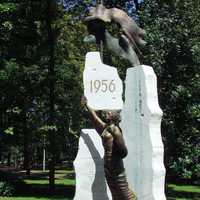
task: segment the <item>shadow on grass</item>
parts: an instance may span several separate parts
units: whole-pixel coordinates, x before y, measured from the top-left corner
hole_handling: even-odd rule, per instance
[[[35,173],[31,173],[31,175],[27,176],[24,171],[22,174],[21,172],[18,172],[17,174],[16,172],[14,176],[16,176],[20,179],[22,180],[24,179],[39,180],[48,180],[49,173],[47,172]],[[73,172],[56,172],[56,175],[59,176],[55,179],[60,179],[60,177],[63,179],[75,179],[75,173]]]
[[[66,200],[73,199],[75,192],[75,185],[68,183],[68,185],[60,183],[61,184],[57,183],[55,186],[55,192],[52,194],[49,193],[49,186],[47,182],[48,178],[48,173],[33,173],[29,176],[26,176],[24,171],[8,171],[10,172],[2,171],[0,169],[0,181],[8,181],[13,187],[15,192],[13,196],[14,197],[22,197],[26,198],[31,197],[40,199],[41,198],[46,198],[52,200],[61,200],[65,199]],[[59,174],[63,174],[64,175],[57,178],[55,179],[58,180],[66,180],[66,184],[67,183],[67,179],[69,180],[73,179],[74,173],[68,174],[64,172],[60,172]],[[38,180],[38,183],[31,183],[32,180]],[[27,183],[23,180],[27,179],[30,180],[30,183]]]
[[[167,186],[166,193],[166,194],[168,198],[166,199],[170,200],[174,200],[178,198],[182,198],[186,200],[200,200],[200,194],[199,192],[183,191],[178,191],[172,186]]]
[[[26,184],[26,183],[22,181],[19,181],[15,183],[16,189],[16,194],[13,196],[18,197],[45,197],[51,199],[58,199],[69,198],[73,198],[73,197],[75,193],[75,186],[73,185],[69,185],[57,184],[55,190],[56,191],[52,194],[49,193],[49,185],[47,184]]]
[[[67,179],[75,179],[75,174],[73,173],[69,174],[68,174],[64,176],[63,177]]]
[[[24,175],[19,177],[19,179],[23,180],[24,179],[38,180],[42,180],[40,179],[45,180],[47,179],[48,181],[48,174],[38,174],[40,175],[36,174],[32,174],[34,175],[28,175],[30,176]]]

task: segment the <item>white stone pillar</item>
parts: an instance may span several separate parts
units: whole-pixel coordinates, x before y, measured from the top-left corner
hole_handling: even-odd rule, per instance
[[[106,182],[104,172],[104,161],[103,163],[104,150],[102,144],[101,139],[97,133],[94,129],[83,129],[80,136],[79,143],[79,150],[76,158],[74,162],[75,171],[76,175],[76,190],[74,200],[112,200],[111,194]]]
[[[128,179],[131,187],[136,193],[138,200],[165,200],[164,188],[165,182],[165,168],[163,162],[163,146],[160,128],[162,115],[162,111],[159,106],[158,102],[157,87],[157,79],[152,67],[141,65],[127,70],[125,96],[125,102],[122,114],[122,122],[121,124],[126,144],[128,148],[128,155],[125,160],[125,166]]]

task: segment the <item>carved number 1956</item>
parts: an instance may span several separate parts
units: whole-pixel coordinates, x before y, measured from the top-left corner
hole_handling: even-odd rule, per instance
[[[116,90],[116,86],[114,82],[114,80],[91,80],[90,83],[90,92],[92,93],[96,93],[100,91],[105,92],[107,92],[108,91],[112,93],[113,92]]]

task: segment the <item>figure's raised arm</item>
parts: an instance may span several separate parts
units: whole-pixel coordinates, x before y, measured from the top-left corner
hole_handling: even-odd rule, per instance
[[[88,105],[86,97],[84,95],[84,98],[83,96],[81,100],[82,106],[83,104],[89,113],[90,115],[90,117],[94,125],[94,127],[98,133],[100,135],[101,135],[106,125],[97,114],[95,110],[93,109]]]

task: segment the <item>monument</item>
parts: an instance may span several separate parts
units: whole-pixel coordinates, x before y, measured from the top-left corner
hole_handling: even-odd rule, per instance
[[[142,38],[145,33],[145,31],[137,26],[135,22],[123,11],[116,8],[106,9],[102,4],[91,9],[90,16],[86,18],[89,34],[93,36],[98,44],[102,42],[112,51],[117,54],[130,61],[131,67],[127,69],[127,73],[125,83],[125,102],[123,103],[121,98],[122,94],[122,84],[117,74],[117,70],[102,63],[98,52],[89,52],[86,56],[86,63],[83,77],[84,81],[84,93],[88,100],[87,104],[90,110],[96,113],[95,110],[122,110],[122,120],[118,132],[123,134],[123,138],[119,141],[125,141],[123,149],[127,146],[128,154],[124,161],[125,170],[127,175],[128,182],[122,177],[125,190],[117,193],[113,186],[115,174],[111,173],[112,177],[107,174],[108,165],[106,164],[108,160],[107,152],[110,146],[105,145],[104,139],[101,140],[97,133],[103,134],[109,130],[114,141],[115,135],[114,131],[103,124],[96,128],[97,132],[93,129],[83,129],[80,137],[78,154],[75,161],[76,181],[77,179],[75,200],[87,199],[90,200],[105,200],[109,199],[118,200],[136,199],[132,191],[134,191],[138,200],[165,200],[164,188],[165,170],[163,162],[163,145],[160,130],[162,111],[159,106],[158,101],[156,76],[152,67],[141,65],[137,54],[142,55],[138,46],[142,46],[146,43]],[[122,34],[117,38],[113,37],[106,29],[105,24],[118,23],[121,29]],[[111,168],[115,169],[114,163],[111,163]],[[117,158],[117,154],[113,153],[114,159]],[[119,167],[121,173],[124,167]],[[117,188],[119,182],[115,182]]]

